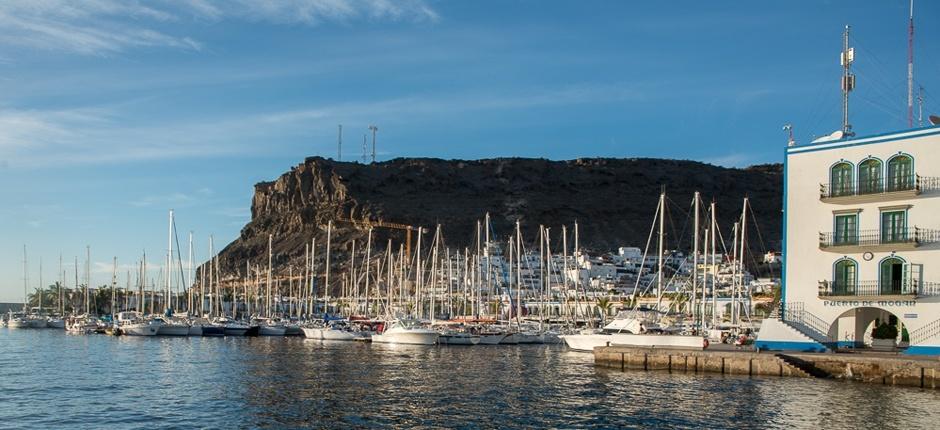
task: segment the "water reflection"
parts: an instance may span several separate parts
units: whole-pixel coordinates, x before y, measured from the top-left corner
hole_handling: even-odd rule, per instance
[[[558,346],[518,346],[436,347],[318,341],[295,338],[146,338],[94,336],[68,336],[61,332],[0,329],[0,423],[15,423],[24,427],[75,428],[233,427],[237,428],[336,427],[530,428],[534,427],[777,428],[929,428],[935,419],[940,398],[938,391],[789,378],[761,378],[657,372],[623,372],[593,367],[592,355],[572,352]]]

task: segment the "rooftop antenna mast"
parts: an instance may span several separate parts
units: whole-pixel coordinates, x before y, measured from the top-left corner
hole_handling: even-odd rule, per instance
[[[342,124],[338,124],[338,154],[337,161],[342,161]]]
[[[921,127],[923,126],[923,101],[924,103],[923,94],[923,86],[919,86],[919,91],[917,99],[918,103],[918,126]]]
[[[913,92],[913,47],[914,27],[913,14],[914,0],[910,0],[910,8],[908,48],[908,101],[907,99],[908,107],[908,127],[913,129],[913,103],[914,99]]]
[[[844,138],[854,136],[848,117],[848,111],[849,93],[855,88],[855,78],[854,74],[850,73],[850,68],[851,64],[854,60],[854,48],[849,48],[849,43],[850,25],[845,26],[843,41],[843,50],[841,54],[840,62],[843,67],[843,72],[841,84],[843,99],[843,119],[842,130]]]
[[[372,134],[372,163],[376,163],[376,133],[378,129],[378,127],[374,125],[370,125],[368,130],[371,130]]]
[[[793,129],[792,124],[788,123],[783,126],[783,130],[788,132],[788,146],[794,146],[795,144],[795,140],[793,134]]]

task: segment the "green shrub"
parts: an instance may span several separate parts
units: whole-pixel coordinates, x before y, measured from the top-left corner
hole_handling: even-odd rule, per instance
[[[886,323],[882,323],[872,330],[872,337],[875,339],[896,339],[898,334],[898,329],[894,326]]]

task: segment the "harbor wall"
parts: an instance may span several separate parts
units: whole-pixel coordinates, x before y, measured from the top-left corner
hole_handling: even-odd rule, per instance
[[[880,384],[940,389],[940,360],[924,357],[877,357],[858,355],[823,353],[778,353],[739,351],[705,351],[617,346],[598,347],[594,350],[595,366],[622,370],[671,371],[711,373],[754,376],[798,377],[836,379]]]

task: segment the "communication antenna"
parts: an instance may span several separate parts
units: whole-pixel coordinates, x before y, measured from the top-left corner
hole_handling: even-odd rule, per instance
[[[923,101],[924,103],[923,94],[923,86],[919,86],[919,92],[917,97],[918,105],[918,126],[921,127],[923,126]]]
[[[374,125],[370,125],[368,129],[372,131],[372,163],[376,163],[376,133],[378,129],[378,127]]]
[[[908,48],[908,101],[907,99],[908,107],[908,127],[913,129],[913,47],[914,26],[913,15],[914,0],[910,0],[910,7],[909,31]]]
[[[337,161],[342,161],[342,124],[338,124],[338,154]]]
[[[788,146],[794,146],[795,144],[795,140],[793,134],[792,126],[789,122],[783,126],[783,130],[788,132]]]
[[[855,87],[855,75],[849,72],[851,64],[854,60],[854,48],[849,47],[849,43],[850,25],[845,26],[843,41],[843,50],[841,54],[840,62],[843,67],[843,73],[841,82],[841,86],[843,98],[843,119],[842,130],[844,138],[854,136],[854,133],[851,131],[852,127],[849,123],[848,112],[849,114],[849,94]]]

